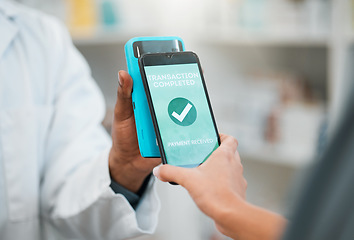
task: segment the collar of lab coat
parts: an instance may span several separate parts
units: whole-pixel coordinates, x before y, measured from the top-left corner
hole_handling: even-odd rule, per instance
[[[0,59],[9,45],[13,40],[18,32],[18,27],[14,21],[17,16],[18,12],[17,7],[3,0],[0,0],[0,33],[5,33],[0,39]]]

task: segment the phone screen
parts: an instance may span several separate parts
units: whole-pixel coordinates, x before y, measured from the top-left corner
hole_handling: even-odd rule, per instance
[[[166,163],[177,166],[186,167],[196,167],[206,160],[207,158],[219,145],[218,135],[214,119],[199,64],[193,53],[179,53],[173,56],[174,60],[165,59],[159,64],[144,65],[145,79],[150,97],[150,107],[152,107],[155,119],[155,128],[158,127],[159,144],[160,150]],[[189,55],[187,63],[183,61],[185,54],[192,54],[192,59]]]

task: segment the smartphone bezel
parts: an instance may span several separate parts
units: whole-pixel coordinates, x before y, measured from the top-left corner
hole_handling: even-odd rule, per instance
[[[152,117],[153,124],[157,138],[158,145],[163,164],[168,164],[166,157],[164,146],[162,140],[159,126],[157,120],[153,101],[152,103],[152,99],[149,86],[148,85],[144,66],[172,65],[175,64],[180,64],[197,63],[205,95],[209,109],[210,115],[211,116],[218,143],[220,146],[220,138],[210,100],[209,96],[205,82],[203,73],[199,59],[197,55],[193,52],[187,51],[184,52],[155,53],[150,53],[142,55],[139,59],[139,65],[142,77],[143,83],[147,98],[150,112]]]

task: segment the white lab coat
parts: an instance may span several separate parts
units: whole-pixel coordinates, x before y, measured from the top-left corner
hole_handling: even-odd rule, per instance
[[[156,227],[159,204],[152,179],[138,208],[135,212],[123,195],[114,193],[109,186],[110,180],[108,165],[108,152],[111,145],[110,139],[100,124],[104,114],[104,100],[91,76],[86,62],[74,47],[65,28],[53,18],[15,3],[0,0],[0,240],[74,239],[122,239],[145,233],[152,233]]]

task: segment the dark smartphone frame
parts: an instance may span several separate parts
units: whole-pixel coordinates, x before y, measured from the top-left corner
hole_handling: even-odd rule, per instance
[[[215,131],[217,136],[218,144],[221,145],[220,138],[211,104],[207,90],[200,62],[198,56],[194,52],[188,51],[183,52],[178,52],[156,53],[150,53],[142,55],[139,59],[139,65],[146,95],[156,135],[162,161],[163,164],[168,164],[160,132],[159,126],[157,120],[153,102],[147,80],[146,74],[144,68],[146,66],[168,65],[179,64],[197,63],[204,91]]]

